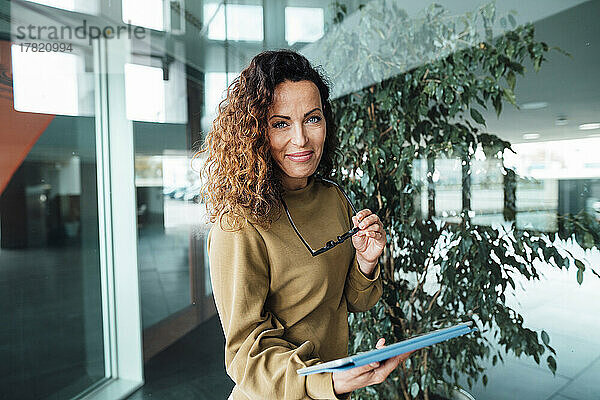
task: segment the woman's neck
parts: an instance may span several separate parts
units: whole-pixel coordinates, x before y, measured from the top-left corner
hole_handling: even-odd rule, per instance
[[[307,186],[308,182],[308,177],[300,178],[294,178],[286,177],[282,179],[282,184],[285,189],[290,191],[297,190],[301,189]]]

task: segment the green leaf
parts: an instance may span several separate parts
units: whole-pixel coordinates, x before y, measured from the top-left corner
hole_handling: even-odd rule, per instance
[[[356,352],[361,344],[363,338],[365,334],[365,331],[363,330],[359,330],[361,331],[358,331],[354,340],[354,352]]]
[[[484,374],[482,378],[483,385],[486,386],[487,386],[488,380],[488,379],[487,375]]]
[[[417,382],[415,382],[411,385],[410,390],[411,395],[414,399],[417,396],[420,390],[419,385]]]
[[[581,260],[577,259],[575,259],[575,263],[578,269],[585,271],[583,270],[585,270],[585,266]]]
[[[510,23],[513,28],[515,28],[517,24],[517,23],[513,15],[511,14],[509,14],[508,17]]]
[[[500,95],[496,95],[498,96],[494,96],[493,100],[493,104],[496,111],[497,116],[499,117],[502,111],[502,96]]]
[[[512,104],[516,106],[517,106],[516,102],[516,98],[514,93],[512,89],[506,88],[504,88],[503,93],[504,98]]]
[[[480,124],[484,125],[485,127],[486,123],[485,120],[483,117],[476,109],[472,108],[470,110],[470,114],[473,119]]]
[[[509,84],[510,89],[514,91],[516,81],[516,77],[513,71],[509,71],[506,76],[507,83]]]
[[[583,279],[583,271],[582,269],[578,269],[577,274],[577,281],[581,286]]]
[[[535,57],[534,62],[534,68],[535,72],[538,72],[540,70],[542,59],[542,55]]]
[[[542,340],[545,345],[548,345],[550,340],[549,336],[546,331],[542,330],[541,335]]]
[[[548,355],[547,361],[549,369],[551,370],[553,374],[556,374],[557,365],[554,357],[550,355],[549,357]]]

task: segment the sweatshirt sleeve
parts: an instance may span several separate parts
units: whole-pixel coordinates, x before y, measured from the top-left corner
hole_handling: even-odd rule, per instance
[[[373,277],[369,278],[363,274],[359,267],[355,256],[349,270],[345,284],[344,292],[346,297],[349,312],[360,312],[367,311],[375,305],[382,295],[382,281],[380,271],[380,266],[379,262],[375,268]]]
[[[314,344],[308,340],[298,346],[283,339],[284,327],[274,314],[265,307],[270,282],[267,249],[258,231],[249,222],[241,231],[229,232],[221,229],[216,222],[210,232],[208,239],[208,247],[213,293],[225,336],[225,357],[226,371],[241,391],[251,399],[337,399],[333,389],[332,373],[324,373],[301,376],[296,373],[298,369],[322,362],[313,356]]]
[[[373,278],[368,278],[360,269],[355,255],[349,268],[345,284],[344,291],[349,312],[360,312],[367,311],[375,305],[382,295],[382,280],[380,272],[380,262],[375,268]],[[349,226],[352,227],[352,221],[353,211],[348,202],[341,192],[335,189],[341,201],[344,206],[349,219]]]

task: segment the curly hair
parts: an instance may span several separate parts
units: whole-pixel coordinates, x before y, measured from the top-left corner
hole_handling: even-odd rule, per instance
[[[246,220],[268,229],[281,211],[280,197],[283,192],[279,167],[272,158],[267,130],[267,117],[269,108],[273,103],[275,87],[286,80],[296,82],[304,80],[312,81],[318,87],[326,124],[326,135],[323,153],[315,174],[329,176],[333,167],[334,153],[337,148],[336,127],[331,108],[329,83],[320,66],[314,69],[305,57],[292,50],[263,51],[252,59],[250,63],[228,87],[226,98],[219,103],[217,116],[201,148],[195,156],[207,152],[207,157],[201,172],[204,181],[201,192],[208,205],[208,214],[211,222],[218,221],[224,230],[224,221],[234,230],[240,229]]]

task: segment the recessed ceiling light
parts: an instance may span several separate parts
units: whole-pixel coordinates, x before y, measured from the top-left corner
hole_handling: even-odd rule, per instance
[[[548,103],[546,102],[529,102],[521,105],[521,108],[527,110],[534,110],[546,108],[548,105]]]
[[[558,116],[555,121],[555,125],[558,126],[563,126],[568,125],[568,119],[564,116]]]
[[[523,134],[523,138],[527,140],[531,140],[536,139],[540,137],[540,134],[538,133],[525,133],[527,134]]]
[[[579,129],[582,130],[591,130],[600,129],[600,124],[599,122],[595,122],[593,123],[588,123],[579,125]]]

